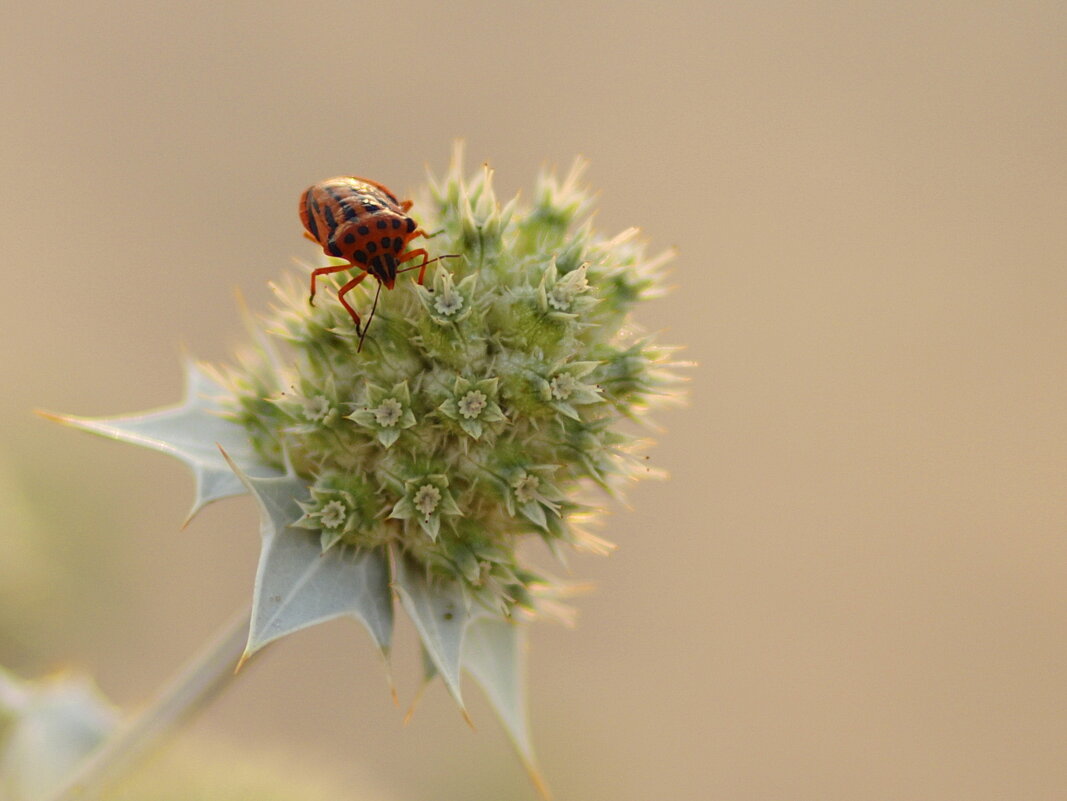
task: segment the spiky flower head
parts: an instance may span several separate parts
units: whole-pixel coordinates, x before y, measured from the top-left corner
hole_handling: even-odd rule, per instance
[[[350,271],[322,279],[318,305],[309,305],[305,275],[289,277],[277,288],[277,307],[235,364],[212,372],[190,364],[188,397],[183,405],[144,416],[91,421],[65,418],[85,428],[177,454],[195,469],[198,480],[197,508],[209,501],[249,489],[261,502],[264,546],[256,584],[249,653],[294,630],[345,614],[363,621],[385,653],[391,637],[393,589],[417,626],[428,660],[458,701],[461,666],[485,686],[528,765],[533,764],[522,708],[515,621],[557,610],[558,582],[523,562],[518,546],[526,539],[540,539],[561,556],[567,547],[602,553],[611,546],[585,529],[605,493],[616,496],[625,482],[652,474],[633,431],[656,405],[676,399],[679,362],[630,318],[636,304],[661,293],[666,254],[648,258],[634,228],[607,239],[591,228],[589,195],[579,186],[581,162],[561,181],[548,172],[539,177],[531,206],[496,201],[489,168],[465,177],[458,154],[445,178],[432,184],[412,209],[433,256],[450,256],[431,265],[423,286],[407,275],[382,294],[362,348],[353,321],[335,297]],[[369,311],[378,287],[369,279],[346,296],[350,304]]]
[[[285,359],[260,351],[261,363],[227,369],[234,419],[248,431],[260,458],[283,471],[285,454],[320,506],[302,518],[302,527],[319,525],[325,547],[342,541],[358,548],[394,547],[442,580],[458,582],[469,600],[502,615],[536,611],[536,595],[550,580],[522,566],[515,547],[526,536],[544,539],[552,547],[603,548],[577,521],[588,519],[590,485],[616,491],[625,480],[646,475],[647,466],[633,456],[639,444],[619,432],[622,421],[643,418],[656,402],[670,396],[674,378],[669,352],[636,329],[628,313],[638,301],[660,292],[662,259],[646,260],[632,230],[610,240],[597,236],[583,219],[590,202],[578,185],[580,165],[562,182],[543,174],[531,209],[496,202],[488,169],[466,179],[458,162],[414,209],[435,253],[457,256],[437,264],[424,286],[404,280],[382,297],[361,354],[352,321],[339,303],[308,304],[304,279],[290,280],[278,290],[280,306],[267,329],[278,332]],[[325,508],[320,501],[346,480],[376,493],[382,513],[371,523],[336,525],[347,502],[338,498]],[[472,555],[468,533],[473,527],[494,546],[491,554]],[[369,308],[374,298],[368,281],[347,297],[357,307]],[[273,373],[273,386],[265,393],[260,377]]]

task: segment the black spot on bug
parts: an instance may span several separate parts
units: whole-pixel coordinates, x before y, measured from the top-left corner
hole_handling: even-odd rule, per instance
[[[386,220],[378,220],[376,224],[378,229],[386,229],[388,224]]]
[[[373,213],[379,211],[381,207],[373,203],[365,202],[362,207],[369,213]]]
[[[362,250],[357,250],[354,255],[355,261],[362,263],[366,263],[368,258],[366,252]]]
[[[409,233],[413,232],[416,228],[416,224],[414,220],[408,217],[407,222],[407,232]]]
[[[365,236],[369,234],[370,230],[368,226],[364,225],[360,225],[357,230],[360,235]]]
[[[393,229],[397,229],[401,227],[401,222],[398,218],[393,218],[392,221],[392,225]]]
[[[336,221],[329,207],[323,207],[323,216],[328,228],[332,232],[336,227]]]
[[[344,242],[347,244],[353,244],[355,241],[355,236],[351,233],[347,233],[344,237]]]
[[[387,236],[381,238],[381,244],[383,248],[387,249],[391,249],[391,238]]]
[[[358,212],[356,208],[343,200],[339,200],[337,206],[345,221],[350,221],[354,219],[358,216]]]
[[[377,251],[377,244],[374,242],[369,242],[366,246],[368,253],[373,254]]]
[[[403,242],[400,237],[396,237],[393,241],[393,245],[394,249],[399,250],[403,247]]]

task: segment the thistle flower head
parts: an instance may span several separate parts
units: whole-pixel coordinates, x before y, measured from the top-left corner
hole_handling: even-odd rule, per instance
[[[646,473],[613,432],[628,418],[642,417],[674,384],[668,352],[641,335],[627,315],[633,305],[659,288],[660,272],[649,265],[632,234],[606,240],[578,219],[590,203],[578,184],[579,164],[564,181],[542,175],[535,192],[534,208],[497,202],[488,169],[468,179],[457,163],[414,209],[435,253],[459,256],[436,264],[426,285],[403,279],[383,297],[361,354],[351,319],[337,302],[309,306],[303,278],[279,288],[279,309],[267,329],[282,332],[283,360],[261,351],[261,363],[227,369],[231,417],[247,430],[261,459],[282,471],[286,453],[298,476],[309,483],[313,506],[302,503],[301,527],[319,529],[325,548],[341,540],[359,548],[390,545],[445,581],[458,581],[467,596],[487,609],[506,614],[528,604],[548,579],[522,566],[514,547],[526,536],[541,538],[556,549],[561,545],[583,546],[584,531],[571,523],[591,485],[613,485]],[[378,514],[357,524],[347,511],[352,503],[334,489],[346,481],[377,497]],[[468,532],[473,526],[494,545],[494,560],[471,565]],[[370,308],[375,287],[368,281],[346,297],[358,308]],[[276,391],[263,394],[260,380],[273,369]],[[285,388],[300,387],[296,399]]]
[[[557,611],[560,586],[523,562],[518,549],[523,540],[542,539],[555,554],[573,548],[603,553],[609,546],[585,530],[600,490],[616,496],[627,481],[651,474],[629,424],[643,421],[654,406],[677,398],[678,361],[629,317],[634,305],[661,292],[666,255],[648,258],[634,228],[605,238],[586,219],[591,200],[579,184],[581,163],[562,180],[547,172],[538,179],[531,206],[497,202],[488,168],[466,177],[458,156],[443,179],[433,182],[412,209],[431,256],[451,255],[430,265],[422,286],[408,272],[380,297],[362,349],[352,318],[335,298],[357,267],[321,278],[318,305],[309,305],[305,276],[291,277],[277,287],[277,307],[233,365],[214,371],[190,364],[188,396],[181,405],[145,415],[107,420],[64,419],[85,428],[171,453],[186,461],[198,476],[196,509],[212,500],[250,490],[261,504],[263,542],[247,653],[293,631],[341,615],[362,620],[384,653],[390,647],[394,589],[420,634],[428,663],[461,704],[459,673],[465,667],[486,689],[528,766],[533,763],[522,700],[517,620]],[[356,309],[370,310],[379,286],[367,279],[345,296]]]

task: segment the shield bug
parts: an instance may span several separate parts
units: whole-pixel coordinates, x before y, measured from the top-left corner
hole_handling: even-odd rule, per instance
[[[405,251],[412,240],[426,234],[408,214],[413,201],[401,201],[385,186],[364,178],[346,176],[328,179],[310,187],[302,193],[299,205],[300,218],[306,230],[305,236],[322,247],[326,255],[346,260],[348,264],[321,267],[312,271],[309,302],[314,305],[317,276],[356,268],[362,272],[339,288],[338,298],[355,323],[361,349],[365,332],[359,315],[346,300],[345,295],[370,275],[376,278],[381,286],[392,290],[398,273],[418,268],[418,284],[423,283],[427,265],[445,256],[432,259],[424,248]],[[399,270],[400,265],[421,257],[421,263]]]

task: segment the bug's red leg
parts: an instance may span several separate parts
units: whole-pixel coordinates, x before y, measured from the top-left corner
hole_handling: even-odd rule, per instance
[[[430,264],[445,258],[451,258],[458,257],[459,254],[444,254],[433,259],[428,259],[428,253],[423,249],[419,249],[404,255],[398,262],[398,264],[408,260],[414,256],[423,255],[423,263],[397,271],[398,274],[404,272],[415,269],[419,269],[420,271],[417,281],[418,285],[422,285],[426,267]]]
[[[314,299],[316,292],[316,278],[321,275],[331,274],[340,271],[351,269],[353,265],[348,264],[342,265],[332,265],[315,269],[311,274],[311,281],[309,303],[314,306]]]
[[[419,274],[417,280],[418,285],[423,285],[426,267],[431,261],[428,256],[428,252],[425,249],[421,248],[406,253],[398,260],[398,264],[408,261],[421,255],[423,259],[420,265],[417,265],[419,269]],[[408,269],[415,269],[415,267],[405,268]],[[436,261],[437,259],[431,260]]]
[[[310,241],[316,244],[321,244],[316,238],[310,234],[310,232],[305,231],[303,236]]]
[[[345,295],[367,277],[369,273],[363,271],[360,275],[346,283],[338,292],[338,299],[350,315],[355,323],[357,334],[361,335],[362,333],[359,315],[349,304],[345,299]]]
[[[411,239],[421,236],[427,239],[431,239],[435,237],[444,232],[445,229],[442,228],[438,230],[431,234],[426,233],[423,229],[419,228],[411,237]]]

